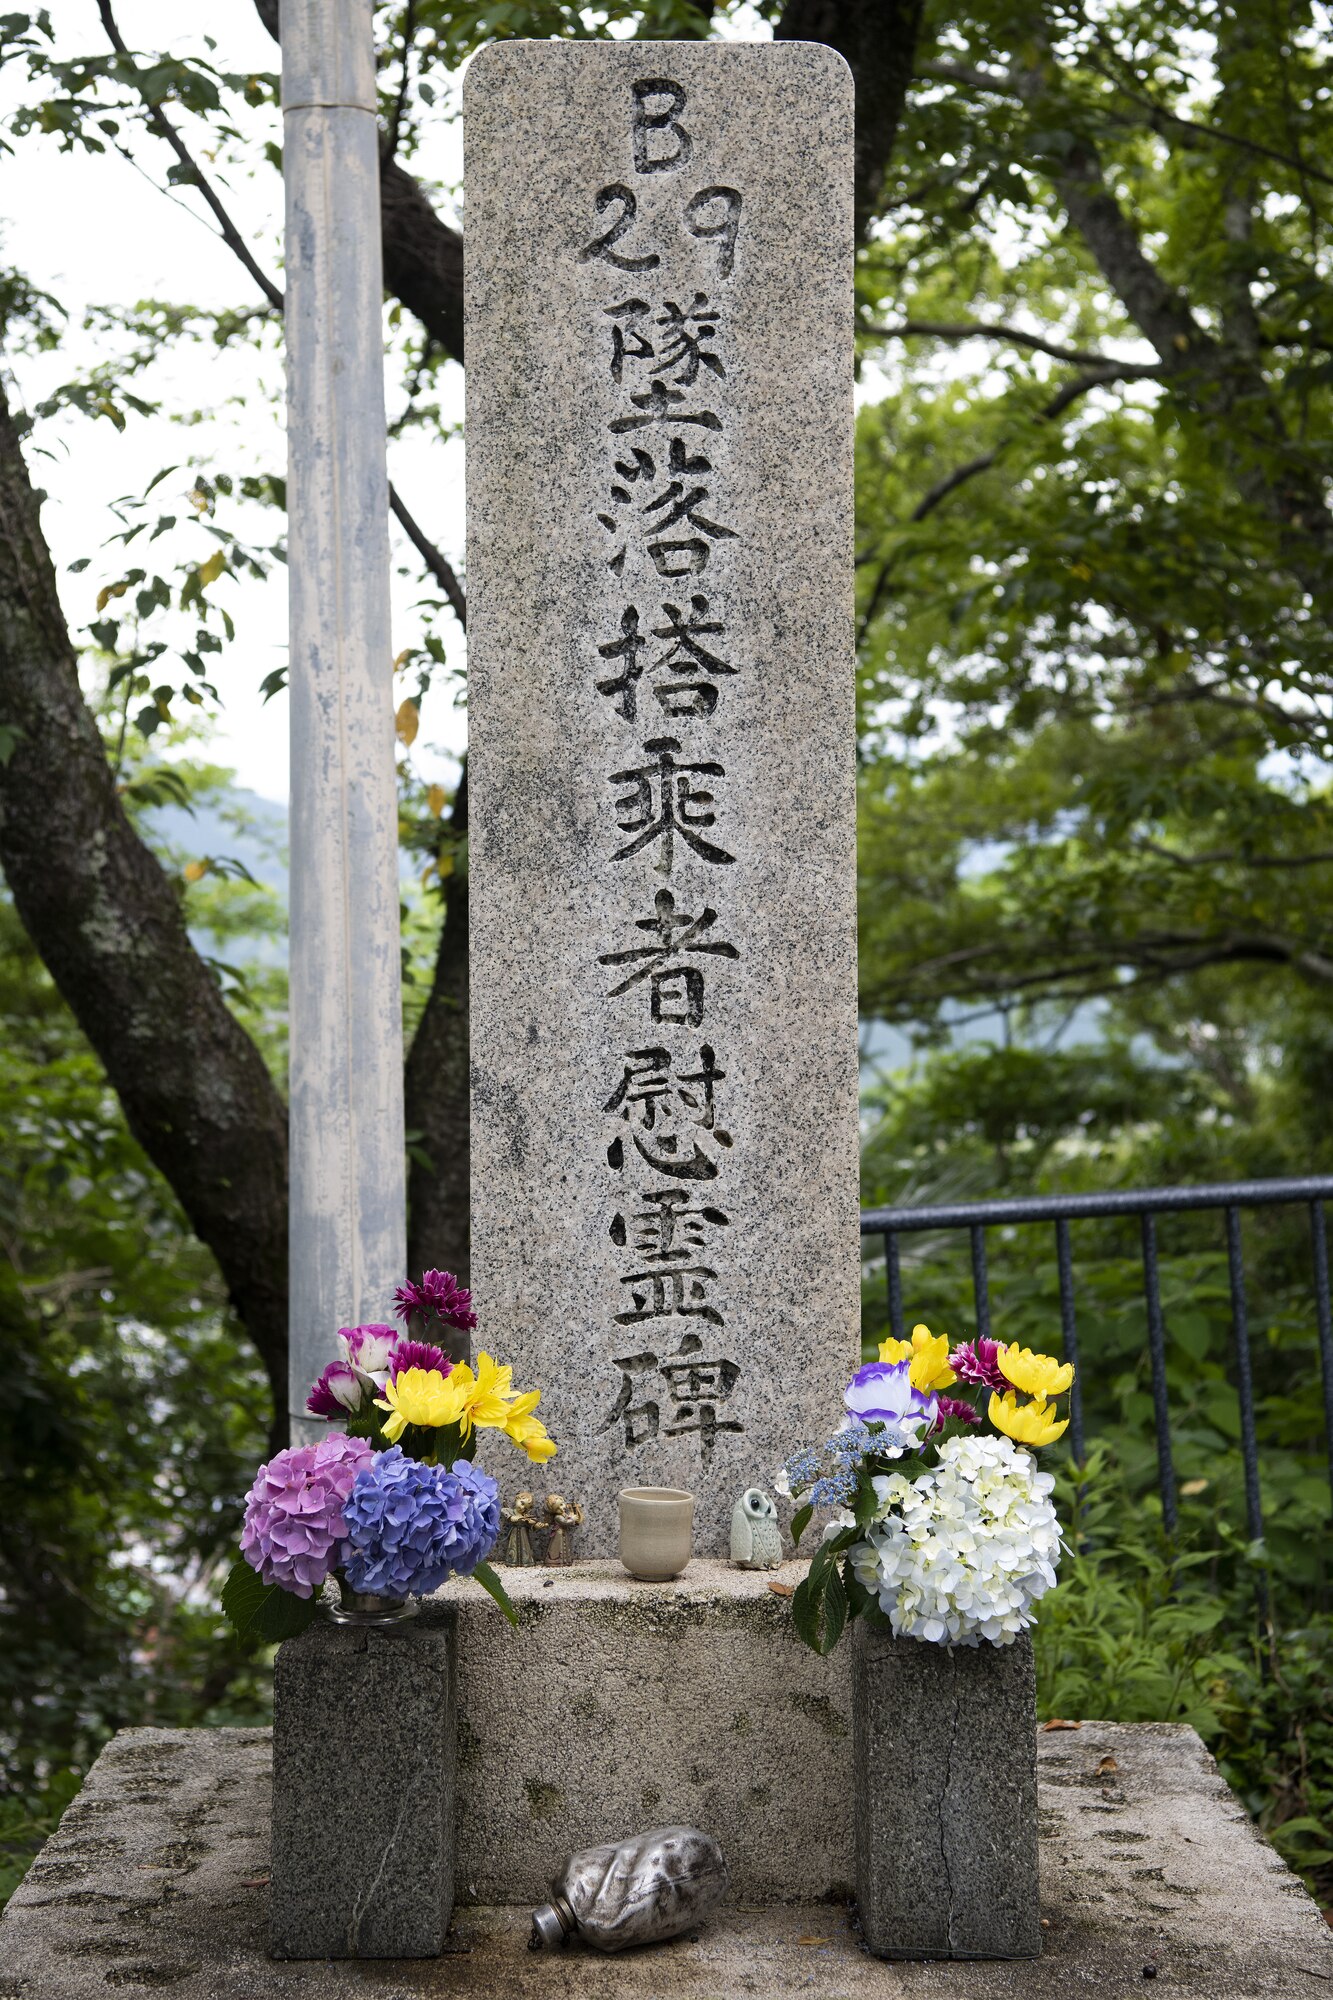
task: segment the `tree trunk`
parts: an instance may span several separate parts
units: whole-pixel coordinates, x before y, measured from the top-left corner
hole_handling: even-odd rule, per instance
[[[465,1283],[469,1273],[469,990],[468,885],[465,846],[446,885],[445,917],[431,993],[408,1055],[406,1069],[406,1111],[409,1136],[409,1268],[414,1277],[430,1266],[450,1269]],[[467,783],[465,771],[453,807],[452,826],[460,836],[467,831]],[[460,1336],[460,1354],[466,1351],[466,1336]]]
[[[268,1371],[279,1429],[285,1429],[287,1326],[287,1113],[257,1048],[225,1004],[217,979],[189,939],[180,890],[129,824],[96,722],[85,704],[16,424],[0,387],[0,719],[13,736],[12,752],[0,768],[0,859],[21,920],[104,1067],[134,1134],[173,1189],[197,1234],[217,1258],[233,1304]]]

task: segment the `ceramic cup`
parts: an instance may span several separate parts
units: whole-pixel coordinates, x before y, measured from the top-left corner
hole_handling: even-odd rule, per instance
[[[663,1487],[633,1487],[619,1492],[620,1560],[630,1574],[642,1580],[663,1581],[679,1576],[690,1560],[694,1496],[687,1491]]]

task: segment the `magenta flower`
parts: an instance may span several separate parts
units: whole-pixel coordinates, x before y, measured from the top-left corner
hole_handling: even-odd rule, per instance
[[[306,1406],[309,1414],[327,1418],[339,1418],[360,1407],[363,1394],[362,1378],[348,1361],[335,1360],[327,1365],[311,1389]]]
[[[344,1510],[357,1472],[374,1457],[369,1443],[336,1432],[312,1446],[288,1448],[260,1467],[247,1498],[240,1548],[243,1556],[267,1584],[275,1584],[307,1600],[342,1561],[348,1529]]]
[[[439,1347],[426,1342],[400,1337],[390,1358],[389,1375],[391,1379],[412,1368],[438,1372],[447,1376],[451,1371],[453,1363]]]
[[[998,1367],[1000,1343],[987,1339],[962,1344],[952,1352],[948,1364],[963,1382],[1003,1392],[1011,1386]]]
[[[395,1312],[405,1323],[417,1316],[427,1323],[432,1315],[443,1324],[467,1331],[474,1329],[477,1323],[470,1291],[459,1285],[453,1274],[435,1269],[423,1271],[419,1284],[408,1280],[395,1291]]]
[[[969,1425],[980,1424],[981,1418],[974,1405],[962,1399],[946,1395],[938,1395],[937,1400],[939,1415],[937,1428],[942,1428],[945,1421],[951,1418]]]
[[[358,1327],[338,1329],[337,1340],[343,1359],[360,1374],[382,1387],[398,1337],[398,1330],[390,1324],[370,1323]]]

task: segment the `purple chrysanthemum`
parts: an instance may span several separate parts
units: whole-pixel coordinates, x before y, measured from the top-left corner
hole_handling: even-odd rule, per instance
[[[473,1464],[461,1460],[451,1469],[407,1459],[396,1444],[359,1469],[346,1509],[347,1542],[342,1564],[352,1590],[395,1598],[425,1594],[440,1587],[451,1574],[468,1575],[493,1549],[501,1527],[497,1483]]]
[[[986,1338],[959,1345],[949,1356],[949,1365],[962,1382],[1002,1391],[1011,1386],[998,1367],[999,1343]]]
[[[417,1315],[425,1324],[433,1316],[442,1324],[468,1331],[475,1329],[477,1322],[470,1291],[459,1285],[453,1274],[435,1269],[424,1270],[418,1284],[408,1280],[395,1290],[395,1313],[407,1324]]]
[[[313,1415],[328,1418],[340,1418],[360,1407],[363,1393],[362,1379],[349,1362],[336,1360],[329,1363],[312,1387],[307,1400],[307,1411]]]
[[[260,1468],[247,1498],[240,1552],[266,1583],[276,1585],[307,1599],[341,1562],[347,1523],[344,1510],[357,1473],[373,1456],[368,1442],[336,1433],[314,1445],[285,1449]]]
[[[971,1426],[980,1424],[981,1418],[976,1408],[966,1400],[946,1395],[938,1395],[937,1400],[939,1414],[938,1427],[942,1428],[945,1421],[951,1418]]]
[[[391,1378],[412,1368],[438,1372],[447,1376],[451,1371],[453,1363],[437,1345],[400,1336],[389,1361],[389,1374]]]

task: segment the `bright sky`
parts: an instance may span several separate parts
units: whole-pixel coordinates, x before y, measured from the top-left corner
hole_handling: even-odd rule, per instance
[[[107,354],[108,340],[81,329],[88,307],[153,298],[217,307],[243,306],[256,296],[252,282],[220,239],[196,194],[163,191],[172,156],[164,144],[136,135],[135,155],[152,179],[116,155],[61,154],[55,139],[26,139],[7,164],[0,258],[62,301],[69,314],[69,335],[56,355],[6,358],[28,408]],[[100,550],[117,525],[109,506],[119,496],[139,493],[162,466],[180,466],[154,493],[164,509],[188,518],[192,467],[210,461],[233,473],[284,470],[280,350],[272,340],[263,354],[184,342],[133,389],[164,406],[159,417],[130,416],[122,433],[106,420],[64,415],[40,425],[30,465],[49,496],[43,522],[55,556],[67,616],[76,636],[94,615],[97,589],[135,558],[152,572],[154,550]],[[210,754],[235,768],[240,784],[270,799],[285,800],[288,789],[287,696],[264,703],[258,684],[286,655],[286,571],[278,564],[266,584],[227,579],[214,587],[237,624],[237,643],[225,651],[216,679],[225,704]],[[219,41],[213,60],[225,71],[274,70],[279,53],[247,0],[219,9],[198,0],[118,0],[116,20],[133,51],[202,52],[205,29]],[[390,474],[423,529],[460,568],[464,538],[462,445],[413,434],[391,444]],[[260,263],[280,280],[281,182],[257,152],[256,176],[231,173],[222,195]],[[446,677],[438,677],[425,705],[413,763],[426,778],[448,777],[466,731]],[[101,53],[106,46],[95,0],[63,0],[53,11],[60,55]],[[438,117],[415,169],[449,187],[461,179],[461,125]],[[420,638],[416,581],[394,577],[394,653]],[[258,508],[224,517],[256,540],[275,540],[281,519]],[[462,419],[462,370],[447,367],[446,415]],[[451,660],[463,658],[463,639],[451,617],[436,624]],[[201,407],[212,413],[199,427],[183,430],[170,413]],[[21,79],[0,71],[0,105],[13,106]],[[258,140],[279,138],[277,113],[253,119]],[[391,417],[401,405],[397,368],[390,366],[388,392]],[[395,568],[411,554],[394,524]],[[190,145],[201,151],[202,128],[184,123]],[[199,557],[216,546],[199,528]],[[70,575],[69,563],[91,556],[87,570]]]

